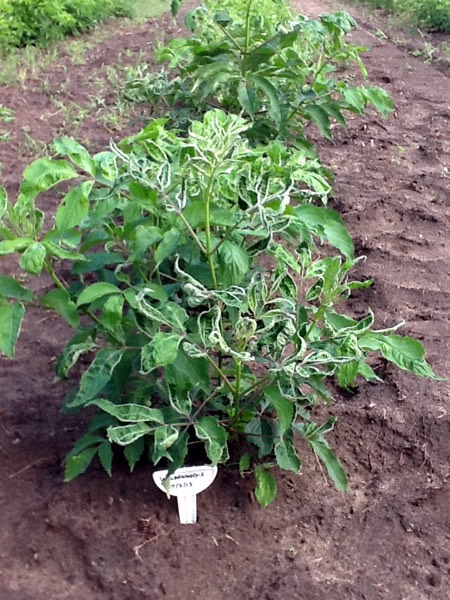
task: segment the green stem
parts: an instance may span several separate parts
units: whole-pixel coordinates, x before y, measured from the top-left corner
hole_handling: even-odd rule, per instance
[[[50,276],[57,287],[62,290],[67,291],[66,287],[58,277],[55,272],[49,260],[45,259],[44,263],[44,267],[46,271]]]
[[[214,290],[218,288],[213,258],[212,251],[211,231],[210,226],[210,201],[208,198],[205,207],[205,216],[206,250],[208,263],[212,279],[213,286]]]
[[[248,0],[246,15],[245,30],[245,54],[248,54],[249,50],[250,42],[250,20],[252,4],[252,0]]]
[[[211,275],[213,286],[214,289],[218,289],[217,279],[214,266],[212,245],[211,226],[210,212],[212,191],[214,183],[214,179],[217,167],[217,163],[213,168],[211,172],[209,181],[205,196],[205,225],[206,247],[206,254]]]
[[[245,50],[233,36],[223,27],[219,24],[218,25],[222,32],[232,43],[242,54],[245,54]]]
[[[312,321],[304,337],[305,342],[309,337],[317,323],[322,318],[324,314],[326,309],[326,305],[320,305],[316,312]]]
[[[254,402],[260,395],[264,389],[268,384],[273,382],[270,376],[264,376],[261,380],[257,381],[254,385],[246,389],[244,393],[241,396],[247,395],[251,390],[252,392],[251,396],[239,407],[239,410],[235,416],[230,423],[231,426],[238,421],[240,417],[245,411],[248,407],[252,405]]]
[[[224,372],[222,370],[209,355],[206,355],[205,357],[213,367],[227,386],[231,392],[231,393],[235,394],[235,389],[228,379]]]
[[[178,215],[189,232],[194,241],[199,248],[203,254],[207,255],[207,251],[192,228],[189,223],[181,212],[178,213]]]
[[[241,385],[242,365],[242,361],[237,359],[233,359],[236,367],[235,389],[234,394],[234,400],[236,413],[239,413],[240,409],[240,404],[241,394],[240,389]]]

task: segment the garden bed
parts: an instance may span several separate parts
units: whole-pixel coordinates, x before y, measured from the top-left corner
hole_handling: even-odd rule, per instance
[[[345,498],[333,489],[310,454],[305,460],[303,476],[280,476],[280,492],[274,504],[262,510],[251,495],[252,483],[221,467],[216,483],[199,497],[199,525],[181,527],[177,522],[176,501],[168,502],[152,483],[150,470],[141,464],[131,476],[125,464],[117,464],[112,480],[98,466],[70,484],[63,484],[63,459],[82,429],[78,421],[59,412],[65,385],[52,385],[55,357],[65,342],[67,332],[58,319],[29,312],[15,361],[0,359],[1,406],[0,447],[0,597],[4,600],[84,599],[133,600],[203,598],[208,600],[300,598],[306,600],[333,598],[377,600],[445,600],[449,596],[450,554],[450,527],[448,382],[434,383],[385,367],[383,384],[363,384],[355,395],[338,396],[334,410],[339,419],[329,443],[336,449],[350,477],[350,490]],[[335,131],[335,144],[319,141],[320,156],[336,173],[334,201],[354,237],[358,253],[368,257],[359,267],[359,275],[375,279],[373,288],[357,292],[350,305],[357,315],[371,305],[381,327],[404,318],[405,332],[422,340],[437,374],[448,374],[449,303],[449,220],[450,146],[448,136],[450,82],[444,75],[389,43],[359,28],[353,41],[372,47],[365,59],[372,82],[389,90],[398,110],[387,122],[373,114],[369,119],[351,118],[347,131]],[[154,38],[178,33],[168,16],[157,23],[122,30],[88,51],[81,66],[64,57],[24,86],[0,87],[0,103],[15,110],[15,122],[6,124],[11,140],[0,143],[1,179],[14,192],[32,150],[24,141],[23,132],[41,145],[49,143],[65,126],[62,112],[56,113],[48,90],[58,90],[60,100],[83,106],[89,94],[88,79],[118,61],[125,51],[145,51],[150,58]],[[105,146],[112,135],[95,116],[78,124],[77,137],[95,151]],[[298,4],[307,14],[317,14],[330,7],[312,0]],[[2,274],[14,273],[14,263],[1,261]]]

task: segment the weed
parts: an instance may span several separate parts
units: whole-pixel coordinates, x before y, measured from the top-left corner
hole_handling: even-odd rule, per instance
[[[11,137],[11,133],[1,127],[1,123],[12,123],[14,120],[14,114],[15,114],[13,110],[7,107],[0,104],[0,142],[4,142],[9,141]]]

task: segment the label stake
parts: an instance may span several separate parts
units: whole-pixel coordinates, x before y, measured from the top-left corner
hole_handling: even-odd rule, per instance
[[[168,477],[168,470],[161,470],[153,473],[153,479],[157,487],[168,495],[177,497],[179,518],[181,524],[193,524],[197,522],[197,495],[209,487],[214,480],[217,474],[217,466],[203,465],[204,466],[184,467],[176,470],[173,474]]]

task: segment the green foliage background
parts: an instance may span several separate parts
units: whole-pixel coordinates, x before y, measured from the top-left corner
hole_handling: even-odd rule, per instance
[[[123,0],[0,0],[0,51],[13,47],[20,47],[31,44],[42,46],[71,34],[88,30],[101,21],[113,16],[131,16],[131,3]]]
[[[450,0],[365,0],[363,1],[378,8],[384,8],[399,14],[407,16],[412,19],[417,26],[426,28],[435,31],[439,31],[450,32]]]

